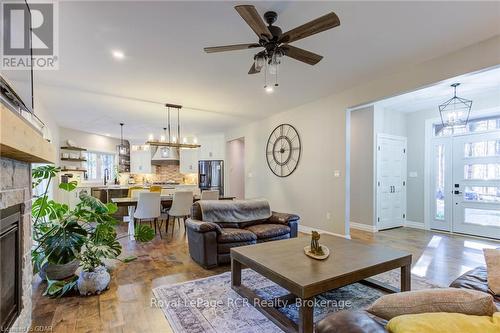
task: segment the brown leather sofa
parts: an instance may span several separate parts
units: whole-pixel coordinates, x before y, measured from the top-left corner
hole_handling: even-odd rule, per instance
[[[341,311],[328,316],[319,322],[316,327],[315,333],[386,333],[385,326],[388,323],[384,320],[373,316],[363,311]],[[450,287],[458,288],[471,289],[489,293],[487,281],[487,272],[485,267],[478,267],[465,273],[450,284]],[[497,307],[500,311],[500,296],[493,295]]]
[[[272,212],[270,218],[235,223],[222,221],[216,223],[203,221],[202,211],[198,202],[193,204],[192,213],[191,218],[186,220],[186,224],[188,240],[188,245],[191,258],[203,267],[209,269],[222,264],[230,263],[230,248],[234,247],[290,238],[297,237],[299,216],[291,214]]]

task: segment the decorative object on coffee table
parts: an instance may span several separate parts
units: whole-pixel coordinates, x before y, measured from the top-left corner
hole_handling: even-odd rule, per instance
[[[319,243],[320,235],[317,231],[312,231],[311,238],[311,245],[309,246],[304,247],[304,250],[305,254],[312,258],[322,260],[322,259],[326,259],[329,255],[329,249],[325,246],[324,246]]]

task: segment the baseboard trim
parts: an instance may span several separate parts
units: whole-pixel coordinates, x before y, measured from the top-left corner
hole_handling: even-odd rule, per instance
[[[351,228],[368,232],[374,233],[378,231],[376,226],[372,226],[364,224],[354,222],[350,222],[350,228]]]
[[[406,220],[404,224],[405,228],[406,227],[417,229],[420,229],[425,230],[425,224],[419,222]]]
[[[298,230],[300,232],[311,234],[312,231],[317,231],[321,234],[322,233],[344,238],[349,239],[351,239],[350,235],[343,235],[323,230],[302,225],[299,225]]]

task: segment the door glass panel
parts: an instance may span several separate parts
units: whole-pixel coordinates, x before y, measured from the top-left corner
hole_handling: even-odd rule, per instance
[[[500,156],[500,140],[492,140],[490,141],[484,141],[468,143],[464,144],[464,157],[483,157],[496,156]]]
[[[464,164],[464,179],[469,180],[500,180],[500,163],[491,163],[489,164]]]
[[[491,226],[500,227],[500,210],[493,210],[473,208],[465,208],[465,223],[480,225],[485,226]]]
[[[445,166],[445,162],[444,145],[441,144],[436,146],[436,168],[435,191],[435,219],[440,220],[445,220],[445,203],[444,188],[445,184],[444,180]]]
[[[466,201],[478,201],[483,202],[500,203],[500,187],[475,186],[465,186],[464,199]]]

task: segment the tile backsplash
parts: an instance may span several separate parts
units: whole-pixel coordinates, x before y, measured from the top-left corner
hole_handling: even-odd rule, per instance
[[[130,177],[134,178],[136,183],[142,183],[143,181],[152,182],[164,182],[168,181],[180,183],[185,184],[197,184],[197,174],[184,174],[180,173],[179,169],[179,165],[162,165],[160,166],[153,166],[153,171],[156,173],[148,174],[130,174]]]

